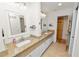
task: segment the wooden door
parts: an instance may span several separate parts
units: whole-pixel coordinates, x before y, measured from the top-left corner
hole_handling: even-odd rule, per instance
[[[57,41],[60,42],[62,41],[62,36],[63,28],[63,24],[64,22],[63,17],[58,17],[57,28]]]

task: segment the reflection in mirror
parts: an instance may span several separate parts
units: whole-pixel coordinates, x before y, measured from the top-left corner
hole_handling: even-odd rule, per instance
[[[21,32],[25,32],[25,27],[26,27],[24,23],[24,17],[22,16],[20,16],[20,22]]]
[[[4,37],[4,30],[2,28],[2,37]]]
[[[9,12],[9,19],[11,32],[12,35],[19,34],[25,32],[25,27],[24,20],[24,16],[23,15],[19,15],[13,12]]]

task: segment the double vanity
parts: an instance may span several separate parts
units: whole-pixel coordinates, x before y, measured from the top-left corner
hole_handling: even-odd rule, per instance
[[[46,23],[49,21],[44,18],[46,17],[43,17],[43,13],[41,12],[41,8],[39,7],[41,7],[40,3],[26,3],[29,5],[25,6],[28,7],[26,8],[22,6],[24,8],[22,8],[16,5],[19,5],[19,3],[13,3],[13,6],[12,3],[1,3],[1,5],[0,6],[4,6],[2,7],[0,7],[0,9],[1,9],[0,12],[1,12],[0,14],[1,18],[0,23],[1,21],[0,26],[0,56],[3,57],[35,57],[42,56],[42,55],[54,40],[53,37],[54,39],[53,35],[54,31],[52,26],[52,29],[48,28],[49,26],[50,28],[50,24]],[[48,30],[50,31],[47,31]],[[42,32],[44,33],[41,33]]]
[[[6,44],[7,50],[3,52],[0,53],[0,56],[9,57],[38,57],[42,56],[42,55],[50,45],[53,41],[53,38],[54,30],[50,30],[44,33],[41,33],[43,34],[39,37],[36,37],[32,35],[29,37],[28,37],[25,39],[20,40],[15,43],[11,42],[11,43]]]

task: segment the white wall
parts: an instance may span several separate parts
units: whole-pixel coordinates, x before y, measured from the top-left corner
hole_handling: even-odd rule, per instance
[[[27,31],[33,35],[38,36],[42,35],[41,34],[41,29],[40,24],[39,24],[41,19],[41,15],[40,11],[41,11],[40,7],[40,3],[38,1],[37,3],[35,2],[31,3],[30,3],[27,8],[26,13],[26,17],[25,15],[27,27]],[[34,25],[36,26],[36,29],[34,30],[30,29],[30,25],[31,26]],[[30,31],[29,32],[29,30],[30,30]]]
[[[68,51],[70,56],[73,56],[74,54],[73,50],[74,50],[74,49],[76,46],[74,45],[74,43],[76,40],[75,40],[75,36],[76,34],[75,34],[75,31],[76,31],[76,24],[78,27],[77,22],[78,22],[78,17],[77,16],[78,14],[77,15],[78,11],[76,9],[78,5],[78,3],[76,3],[74,4],[73,14],[72,14],[72,28],[71,28],[71,36],[70,37],[69,51]],[[75,46],[75,47],[74,46]],[[77,49],[77,48],[76,49]]]
[[[64,10],[54,11],[52,12],[47,15],[48,23],[49,25],[50,23],[54,26],[50,27],[48,25],[48,29],[52,29],[55,30],[54,36],[53,40],[54,38],[54,42],[56,42],[57,29],[57,18],[58,16],[62,16],[71,15],[72,13],[72,9],[64,9],[66,10],[62,9]]]
[[[0,20],[0,52],[5,50],[5,46],[3,40],[2,40],[2,24],[1,24],[2,23],[2,20]],[[0,17],[3,14],[0,12]],[[0,18],[0,19],[2,19]]]
[[[73,49],[74,41],[75,30],[76,26],[77,18],[77,13],[79,13],[75,10],[73,10],[73,14],[72,21],[72,26],[70,39],[69,50],[69,55],[72,56]]]
[[[74,24],[73,25],[75,26],[75,29],[73,29],[72,35],[74,35],[74,38],[70,38],[72,39],[71,44],[72,44],[70,48],[71,48],[70,53],[71,51],[71,56],[75,57],[79,57],[79,8],[78,8],[77,21],[75,21],[75,23],[73,21]],[[74,20],[77,18],[75,17],[76,15],[74,12]],[[76,23],[76,26],[75,24]],[[74,27],[73,26],[73,28],[74,28]],[[74,32],[75,32],[75,33],[74,34]]]

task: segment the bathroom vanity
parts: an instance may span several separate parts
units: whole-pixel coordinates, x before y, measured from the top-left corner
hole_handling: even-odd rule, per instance
[[[38,57],[42,56],[42,55],[50,45],[53,41],[53,38],[54,30],[50,30],[52,31],[48,31],[44,33],[41,33],[43,34],[39,37],[31,36],[26,38],[26,40],[30,40],[30,42],[24,45],[20,46],[17,45],[16,47],[16,44],[11,43],[7,44],[6,45],[7,49],[4,53],[3,51],[4,54],[0,56],[9,57]],[[0,52],[0,54],[1,54],[1,53]]]
[[[1,41],[0,46],[0,56],[3,57],[26,57],[24,56],[29,57],[33,57],[33,56],[37,57],[42,55],[53,41],[53,36],[54,30],[50,31],[46,31],[49,29],[46,27],[49,27],[45,24],[48,24],[44,16],[43,20],[42,18],[41,11],[40,7],[41,7],[40,3],[28,3],[27,8],[22,9],[18,6],[16,5],[18,4],[16,2],[15,5],[12,5],[12,3],[8,4],[10,3],[4,3],[0,5],[0,6],[4,6],[2,7],[0,7],[1,10],[0,11],[1,20],[0,21],[0,43]],[[44,18],[46,22],[44,23],[41,22],[44,20]],[[31,12],[34,11],[36,12]],[[44,25],[43,27],[41,26]],[[16,6],[17,6],[16,8],[15,6]],[[11,8],[8,8],[9,7]],[[47,32],[44,32],[45,31]],[[42,32],[44,33],[41,33]]]

